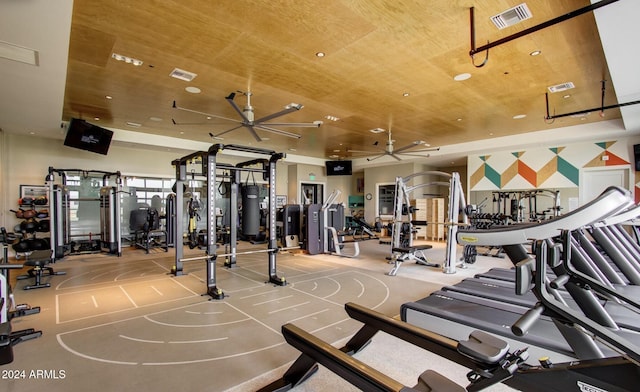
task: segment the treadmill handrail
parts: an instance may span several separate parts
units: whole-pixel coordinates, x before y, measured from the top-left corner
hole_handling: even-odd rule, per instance
[[[570,322],[581,326],[601,339],[617,349],[636,362],[640,362],[640,347],[626,339],[618,335],[613,331],[601,325],[578,312],[557,301],[547,290],[546,285],[542,284],[542,280],[546,273],[549,245],[543,240],[538,242],[535,261],[535,276],[536,282],[533,290],[536,295],[544,307],[550,311],[555,313]]]
[[[571,212],[556,218],[539,223],[520,225],[513,225],[491,229],[475,230],[460,228],[456,236],[457,242],[462,245],[492,246],[497,245],[511,245],[528,243],[533,239],[546,239],[559,235],[561,230],[575,230],[606,218],[629,206],[632,201],[630,191],[613,186],[608,188],[597,198]]]
[[[594,226],[598,227],[601,226],[608,226],[620,224],[634,219],[640,217],[640,204],[638,204],[618,213],[618,214],[608,217],[599,222],[595,222]]]

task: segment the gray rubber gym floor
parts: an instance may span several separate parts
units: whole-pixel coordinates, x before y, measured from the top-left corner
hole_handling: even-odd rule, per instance
[[[439,270],[405,262],[395,277],[385,275],[392,267],[383,259],[391,250],[377,241],[360,242],[361,254],[356,260],[327,255],[312,256],[280,252],[277,257],[278,276],[286,277],[289,284],[283,287],[267,284],[267,256],[263,253],[239,255],[235,269],[217,267],[218,286],[228,295],[224,300],[212,301],[205,295],[205,263],[200,261],[185,263],[185,275],[178,277],[169,274],[173,262],[173,251],[153,250],[148,256],[143,250],[125,249],[123,257],[101,254],[69,256],[53,265],[56,271],[65,271],[66,275],[46,277],[52,287],[26,291],[21,289],[28,281],[13,279],[16,302],[42,307],[41,313],[15,319],[12,323],[13,329],[34,328],[44,331],[41,338],[14,346],[15,362],[0,367],[2,389],[6,391],[77,391],[85,390],[124,391],[161,391],[174,390],[197,391],[253,390],[280,376],[287,365],[300,354],[285,343],[280,333],[281,324],[292,322],[328,342],[335,343],[345,340],[362,325],[349,319],[343,309],[344,303],[353,301],[391,316],[397,315],[401,304],[424,297],[440,287],[495,266],[509,266],[508,261],[495,258],[482,258],[469,269],[447,276]],[[445,252],[441,243],[427,254],[435,261],[441,261]],[[397,343],[381,337],[387,350],[396,351]],[[204,251],[184,249],[187,255],[201,255]],[[242,244],[240,250],[266,247]],[[395,367],[402,369],[417,364],[397,363]],[[339,380],[337,385],[343,390],[351,387]],[[399,353],[387,351],[391,359]],[[425,362],[421,371],[431,367]],[[415,380],[420,372],[410,376]]]

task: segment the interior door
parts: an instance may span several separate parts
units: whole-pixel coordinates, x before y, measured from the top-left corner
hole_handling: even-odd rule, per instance
[[[592,200],[602,193],[608,186],[618,186],[625,189],[629,189],[629,178],[630,172],[629,168],[611,168],[583,169],[581,172],[581,184],[579,194],[581,206],[582,205]]]

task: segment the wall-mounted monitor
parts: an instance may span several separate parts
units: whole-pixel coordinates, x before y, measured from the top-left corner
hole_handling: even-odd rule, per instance
[[[352,175],[352,161],[325,161],[326,169],[326,176]]]
[[[112,131],[99,127],[89,123],[84,120],[72,118],[69,124],[66,136],[63,145],[100,154],[107,155],[113,135]]]

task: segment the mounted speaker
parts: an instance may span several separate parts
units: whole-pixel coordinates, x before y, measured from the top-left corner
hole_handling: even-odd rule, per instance
[[[640,144],[637,144],[633,146],[634,154],[635,169],[636,171],[640,171]]]

